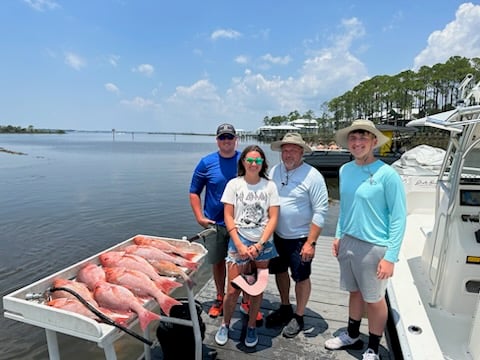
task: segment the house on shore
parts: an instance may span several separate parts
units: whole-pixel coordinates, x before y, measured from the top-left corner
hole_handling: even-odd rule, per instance
[[[281,139],[286,133],[291,132],[297,132],[303,135],[313,135],[318,134],[319,127],[317,121],[312,119],[299,119],[292,121],[285,125],[269,125],[263,126],[257,129],[257,137],[259,141],[268,142],[275,141]]]

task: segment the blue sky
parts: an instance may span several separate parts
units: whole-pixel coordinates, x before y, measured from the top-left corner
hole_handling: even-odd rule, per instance
[[[241,129],[252,131],[263,125],[264,116],[287,115],[296,109],[301,113],[311,110],[319,117],[322,113],[322,104],[351,89],[361,81],[377,75],[393,75],[405,70],[444,62],[451,56],[480,57],[480,1],[432,0],[340,0],[332,1],[310,0],[190,0],[5,0],[0,4],[0,125],[12,125],[25,127],[88,130],[167,131],[213,132],[218,124],[228,121]]]

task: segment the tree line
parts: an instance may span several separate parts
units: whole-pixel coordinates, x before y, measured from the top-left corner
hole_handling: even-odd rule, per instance
[[[361,118],[369,119],[378,124],[388,123],[394,125],[401,125],[410,120],[453,109],[462,95],[458,92],[458,87],[467,74],[472,74],[474,79],[480,79],[480,58],[467,58],[454,55],[443,64],[436,64],[432,66],[423,66],[417,71],[407,70],[392,76],[386,75],[379,75],[362,82],[342,95],[320,105],[321,115],[317,117],[312,109],[302,114],[295,110],[288,114],[264,118],[264,125],[280,125],[299,119],[313,119],[317,121],[321,132],[336,129],[356,119]]]
[[[26,128],[25,128],[18,126],[7,125],[5,126],[0,125],[0,133],[30,133],[28,134],[37,133],[59,134],[64,134],[65,132],[64,130],[46,129],[36,129],[31,125],[30,125]]]

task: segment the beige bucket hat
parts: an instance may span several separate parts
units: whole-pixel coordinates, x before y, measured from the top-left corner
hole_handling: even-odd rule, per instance
[[[304,152],[308,152],[308,153],[312,152],[312,149],[305,142],[302,137],[299,133],[292,132],[284,135],[283,139],[279,141],[276,141],[271,144],[271,150],[276,151],[281,151],[282,144],[283,145],[288,144],[292,144],[297,145],[303,148]]]
[[[375,148],[381,147],[383,145],[387,143],[390,139],[386,136],[379,130],[375,126],[375,125],[372,121],[364,119],[359,119],[354,121],[351,125],[345,128],[341,129],[337,131],[335,136],[337,144],[345,148],[348,148],[348,136],[350,132],[357,130],[363,130],[371,133],[376,136],[377,140],[378,140]]]

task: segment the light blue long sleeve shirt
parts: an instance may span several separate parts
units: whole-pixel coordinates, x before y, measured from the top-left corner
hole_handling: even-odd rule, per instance
[[[336,231],[336,237],[341,238],[346,234],[377,245],[387,247],[384,259],[391,262],[398,262],[398,256],[405,231],[406,223],[406,199],[404,185],[398,173],[391,167],[379,160],[370,164],[361,166],[352,161],[343,165],[339,172],[340,211]]]
[[[270,177],[277,186],[280,199],[280,207],[278,223],[275,232],[281,237],[285,239],[295,239],[304,237],[308,237],[311,223],[323,228],[328,210],[328,191],[323,177],[316,169],[309,165],[304,163],[297,168],[289,172],[288,179],[284,164],[280,163],[273,167],[270,173]]]

